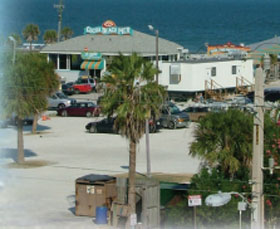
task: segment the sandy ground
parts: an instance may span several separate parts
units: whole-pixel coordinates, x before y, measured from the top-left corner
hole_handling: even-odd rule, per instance
[[[44,166],[33,168],[6,168],[14,161],[16,154],[16,130],[11,127],[4,129],[0,129],[0,155],[2,155],[0,171],[0,228],[106,228],[106,226],[96,225],[91,217],[79,217],[74,215],[75,203],[75,179],[91,173],[112,175],[128,172],[123,166],[128,166],[128,143],[126,139],[118,135],[108,134],[90,134],[85,131],[85,125],[96,118],[53,117],[46,121],[40,120],[38,129],[40,133],[35,135],[30,135],[30,127],[26,127],[24,134],[25,155],[26,161],[38,161],[49,162]],[[188,128],[173,130],[163,129],[158,133],[150,134],[150,146],[152,166],[152,172],[188,174],[197,172],[199,164],[198,160],[191,158],[188,154],[189,144],[193,139],[192,135],[194,123]],[[146,157],[145,138],[143,138],[137,149],[137,170],[143,174],[146,170]]]

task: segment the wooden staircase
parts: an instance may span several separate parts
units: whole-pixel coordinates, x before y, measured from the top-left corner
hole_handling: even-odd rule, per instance
[[[240,94],[245,95],[254,90],[254,84],[249,81],[242,76],[240,77],[236,77],[236,94]]]
[[[205,81],[205,99],[213,98],[214,99],[218,101],[222,101],[225,96],[227,96],[227,92],[226,88],[225,88],[216,82],[212,79],[210,81],[206,80]]]

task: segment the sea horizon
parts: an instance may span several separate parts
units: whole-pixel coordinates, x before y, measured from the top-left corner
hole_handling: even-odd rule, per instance
[[[155,29],[158,29],[160,37],[177,43],[194,52],[199,52],[205,48],[205,43],[212,44],[223,44],[229,42],[236,44],[243,44],[247,45],[274,37],[279,35],[280,25],[280,1],[276,0],[267,0],[263,1],[259,0],[229,0],[225,1],[219,0],[155,0],[151,1],[145,0],[95,0],[94,2],[90,0],[63,0],[64,8],[63,12],[62,27],[69,26],[74,32],[74,36],[82,35],[83,31],[86,26],[99,26],[106,20],[113,20],[119,26],[129,26],[135,30],[149,34],[154,35],[148,28],[149,24],[153,25]],[[57,10],[54,8],[54,4],[58,4],[60,0],[26,0],[22,1],[16,0],[4,0],[0,7],[0,14],[2,18],[0,25],[1,36],[6,37],[12,33],[16,33],[22,35],[22,31],[26,25],[32,23],[38,25],[41,31],[38,43],[44,42],[42,38],[45,31],[51,29],[57,30],[58,18]]]

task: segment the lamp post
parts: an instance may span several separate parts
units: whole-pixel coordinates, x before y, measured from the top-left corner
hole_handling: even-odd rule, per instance
[[[263,184],[263,162],[264,140],[264,81],[267,71],[270,67],[270,59],[269,55],[265,54],[263,68],[259,67],[256,69],[255,80],[255,92],[254,103],[256,114],[254,117],[253,142],[253,148],[252,171],[252,203],[253,209],[251,217],[251,229],[264,229],[264,207]]]
[[[14,37],[12,36],[10,36],[7,38],[13,42],[13,57],[12,61],[13,65],[15,64],[16,50],[16,41]]]
[[[156,36],[156,41],[155,45],[156,49],[156,69],[159,70],[158,63],[159,59],[158,55],[159,49],[159,41],[158,43],[159,37],[159,30],[153,29],[155,28],[151,25],[148,25],[149,30],[154,31]],[[158,84],[158,71],[156,74],[156,81]]]
[[[238,202],[239,220],[239,228],[241,229],[242,227],[242,211],[245,211],[247,205],[251,208],[253,208],[253,205],[249,203],[247,199],[241,194],[237,192],[231,191],[233,192],[227,192],[223,193],[220,191],[219,190],[218,194],[213,194],[206,197],[205,202],[207,206],[215,207],[219,207],[224,205],[228,203],[231,199],[231,195],[237,195],[242,198],[242,202]]]

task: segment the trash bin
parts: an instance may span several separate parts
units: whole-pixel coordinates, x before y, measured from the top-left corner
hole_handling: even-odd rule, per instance
[[[108,223],[107,218],[107,212],[108,208],[103,206],[102,207],[98,206],[97,208],[96,206],[96,219],[95,223],[98,224],[106,224]]]
[[[105,206],[109,208],[112,201],[117,196],[116,187],[116,178],[111,176],[94,174],[90,174],[76,179],[76,183],[75,187],[76,191],[76,197],[75,214],[79,216],[91,216],[96,217],[96,207],[101,206]]]

